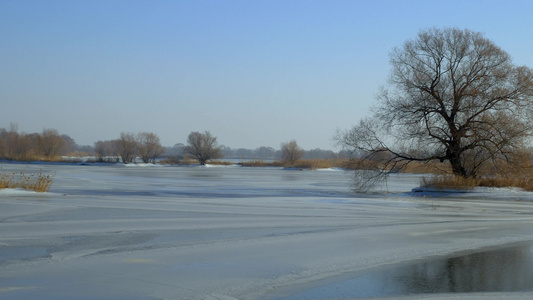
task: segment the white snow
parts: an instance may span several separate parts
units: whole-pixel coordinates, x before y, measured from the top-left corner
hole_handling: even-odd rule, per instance
[[[34,195],[38,192],[25,190],[21,189],[17,189],[7,188],[5,189],[0,189],[0,196],[11,196],[30,195]]]
[[[162,167],[162,165],[161,164],[145,163],[131,163],[127,164],[120,164],[123,165],[126,167]]]
[[[533,241],[533,195],[527,191],[478,189],[470,193],[415,193],[411,191],[421,181],[418,175],[394,175],[381,191],[371,194],[352,194],[349,188],[349,175],[341,171],[294,171],[275,168],[205,168],[89,166],[23,165],[1,165],[3,171],[23,171],[29,173],[33,169],[56,174],[51,191],[45,198],[22,191],[0,191],[0,298],[44,298],[65,299],[78,297],[124,299],[274,299],[292,294],[323,281],[385,266],[509,243]],[[506,293],[463,295],[420,295],[421,299],[469,298],[532,297],[532,293]],[[12,197],[21,192],[25,197]]]

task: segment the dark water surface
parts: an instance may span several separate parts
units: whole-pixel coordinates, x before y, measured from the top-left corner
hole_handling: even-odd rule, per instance
[[[390,268],[385,268],[369,272],[347,280],[315,287],[281,299],[291,300],[296,299],[359,298],[374,297],[403,296],[411,294],[434,293],[457,293],[533,291],[533,244],[517,245],[508,248],[496,249],[446,258],[443,258]]]

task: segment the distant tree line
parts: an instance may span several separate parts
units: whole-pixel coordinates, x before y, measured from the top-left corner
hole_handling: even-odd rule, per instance
[[[225,158],[236,159],[246,159],[269,160],[282,160],[284,156],[282,148],[284,144],[282,144],[280,149],[276,149],[272,147],[263,146],[255,149],[251,149],[241,148],[234,149],[229,147],[223,147],[222,151]],[[309,150],[300,149],[302,152],[299,158],[304,159],[328,159],[342,157],[342,153],[329,150],[325,150],[317,148]]]
[[[18,126],[13,122],[8,129],[0,128],[0,159],[9,160],[19,160],[23,161],[34,160],[55,160],[66,154],[78,151],[79,149],[74,140],[67,135],[60,135],[56,129],[45,129],[40,133],[25,134],[18,131]]]
[[[344,153],[337,153],[330,150],[315,149],[309,150],[300,149],[295,140],[286,143],[282,143],[280,149],[264,146],[253,149],[238,148],[234,149],[218,144],[217,138],[208,131],[202,132],[190,132],[186,144],[178,143],[171,147],[163,147],[158,136],[154,133],[149,132],[133,133],[121,133],[119,138],[110,140],[100,140],[94,143],[94,146],[79,146],[70,136],[60,133],[54,129],[45,129],[40,133],[34,133],[28,134],[19,132],[17,124],[12,123],[8,129],[0,128],[0,159],[7,160],[26,161],[37,160],[54,161],[61,160],[63,156],[79,157],[84,156],[94,156],[99,162],[117,162],[132,163],[136,162],[155,163],[157,159],[171,158],[178,162],[186,158],[194,159],[203,165],[209,160],[224,158],[229,159],[260,160],[278,160],[292,163],[299,159],[326,159],[342,157]]]
[[[156,134],[148,132],[142,132],[137,134],[129,133],[121,133],[120,138],[112,140],[98,141],[95,143],[94,152],[98,160],[103,162],[116,160],[118,162],[119,158],[126,164],[136,162],[136,158],[140,158],[143,163],[155,163],[157,158],[163,154],[165,150],[161,145],[159,137]]]

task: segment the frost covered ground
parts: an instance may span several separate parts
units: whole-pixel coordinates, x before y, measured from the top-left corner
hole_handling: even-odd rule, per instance
[[[56,174],[51,192],[41,193],[7,190],[0,191],[0,299],[275,299],[294,296],[318,286],[330,285],[381,268],[513,244],[533,241],[533,194],[514,190],[479,190],[469,193],[412,193],[411,189],[419,185],[419,175],[395,175],[380,193],[356,196],[349,191],[347,174],[339,170],[301,171],[270,168],[214,167],[141,167],[2,164],[1,171],[45,172]],[[492,299],[529,299],[533,293],[519,291],[503,293],[439,294],[420,294],[407,297],[425,299],[467,298]],[[330,298],[349,297],[332,293],[325,296]]]

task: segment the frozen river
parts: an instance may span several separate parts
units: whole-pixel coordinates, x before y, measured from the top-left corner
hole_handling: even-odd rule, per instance
[[[34,193],[9,190],[0,191],[0,299],[247,299],[352,298],[361,297],[357,290],[337,292],[341,283],[356,285],[350,280],[402,265],[412,265],[456,255],[525,244],[533,241],[533,196],[529,193],[510,190],[479,190],[469,193],[433,194],[410,193],[421,179],[415,175],[395,175],[380,192],[368,195],[350,193],[348,173],[338,170],[301,171],[272,168],[211,167],[143,167],[1,164],[1,172],[22,171],[29,173],[41,171],[55,175],[50,193]],[[461,294],[462,298],[531,298],[533,294],[526,290],[518,289]],[[415,294],[422,299],[448,298],[449,292]]]

